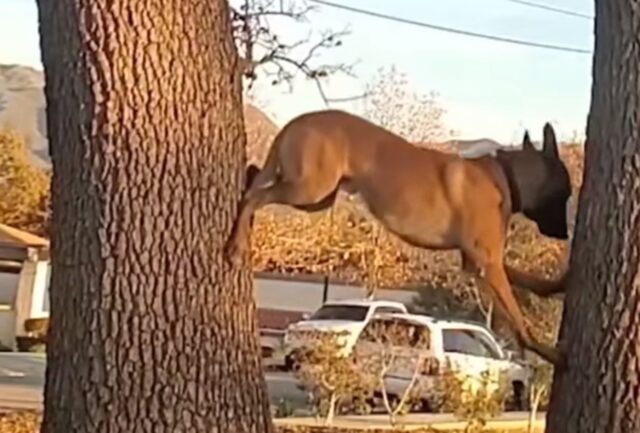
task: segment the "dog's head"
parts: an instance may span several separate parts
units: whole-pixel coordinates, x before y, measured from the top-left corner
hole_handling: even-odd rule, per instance
[[[522,150],[510,152],[514,157],[509,158],[520,198],[520,209],[525,216],[535,222],[543,235],[558,239],[568,239],[567,210],[568,202],[572,192],[570,178],[567,168],[560,158],[555,133],[551,125],[547,122],[544,126],[544,137],[542,149],[537,151],[531,142],[528,132],[525,132],[522,145]]]

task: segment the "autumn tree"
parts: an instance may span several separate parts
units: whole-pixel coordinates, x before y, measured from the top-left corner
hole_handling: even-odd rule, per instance
[[[393,65],[388,68],[380,68],[366,87],[366,96],[364,100],[363,116],[375,123],[401,136],[413,144],[434,143],[441,142],[450,138],[451,131],[447,130],[444,119],[445,111],[438,101],[436,93],[423,94],[414,89],[409,80],[407,75]]]
[[[640,225],[640,128],[640,51],[637,37],[640,26],[640,15],[635,0],[595,0],[595,45],[591,102],[587,128],[584,182],[581,191],[570,265],[571,270],[566,296],[559,343],[567,355],[567,368],[555,370],[547,427],[549,433],[634,433],[640,431],[640,286],[638,279],[640,267],[639,241]]]
[[[231,31],[230,13],[226,0],[157,0],[142,2],[130,0],[38,0],[41,44],[46,80],[47,126],[53,166],[51,310],[43,427],[44,433],[103,432],[273,432],[259,353],[251,276],[248,266],[230,267],[223,254],[223,245],[229,235],[244,182],[245,140],[238,59]]]
[[[0,130],[0,222],[14,227],[41,235],[46,235],[47,229],[49,186],[49,173],[33,164],[29,159],[29,153],[26,146],[25,140],[16,133],[6,130]]]

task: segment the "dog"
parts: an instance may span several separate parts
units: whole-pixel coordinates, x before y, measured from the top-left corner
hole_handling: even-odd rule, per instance
[[[544,124],[543,148],[536,151],[526,131],[521,150],[496,150],[495,155],[475,156],[470,158],[415,146],[399,136],[358,116],[339,110],[323,110],[300,115],[284,126],[274,139],[263,168],[249,167],[246,174],[252,178],[239,206],[239,213],[225,247],[226,260],[237,266],[241,257],[249,251],[248,236],[255,210],[270,204],[283,204],[308,212],[317,212],[332,206],[340,189],[359,194],[371,213],[389,231],[411,245],[432,250],[460,250],[462,257],[463,270],[471,273],[494,298],[505,313],[523,347],[532,351],[557,366],[565,361],[561,351],[537,342],[527,330],[523,314],[514,296],[510,281],[544,297],[563,291],[564,279],[549,281],[534,277],[504,265],[503,259],[510,215],[520,212],[535,223],[543,235],[558,239],[568,239],[567,202],[571,195],[571,185],[568,171],[559,156],[555,133],[550,124]]]

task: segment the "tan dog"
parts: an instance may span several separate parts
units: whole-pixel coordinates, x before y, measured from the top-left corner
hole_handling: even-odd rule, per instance
[[[557,365],[563,360],[558,351],[535,341],[527,330],[522,312],[514,297],[508,278],[544,297],[562,290],[562,283],[538,279],[504,266],[503,259],[509,219],[512,214],[520,212],[537,223],[542,234],[562,239],[567,239],[566,203],[571,193],[569,174],[559,157],[554,131],[549,124],[545,125],[543,150],[535,150],[526,133],[522,150],[498,151],[495,157],[489,156],[467,160],[456,155],[416,147],[394,134],[364,119],[341,111],[327,110],[302,115],[289,122],[275,138],[263,169],[256,174],[241,203],[239,215],[226,248],[227,258],[233,263],[248,250],[248,233],[254,211],[268,204],[285,204],[311,213],[333,206],[339,187],[359,194],[372,214],[390,231],[411,245],[428,249],[460,249],[464,269],[474,274],[492,294],[508,317],[522,345]]]

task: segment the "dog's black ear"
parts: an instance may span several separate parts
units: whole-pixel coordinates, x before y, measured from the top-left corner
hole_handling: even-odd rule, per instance
[[[522,149],[528,151],[534,151],[535,149],[531,140],[529,134],[528,130],[525,130],[525,133],[523,139],[522,145]]]
[[[559,154],[556,137],[554,130],[550,123],[546,123],[544,126],[543,133],[544,138],[543,143],[543,148],[542,150],[545,155],[557,158],[559,158]]]
[[[245,189],[249,188],[253,182],[253,181],[257,175],[260,171],[260,168],[254,164],[250,164],[246,169],[245,174]]]

